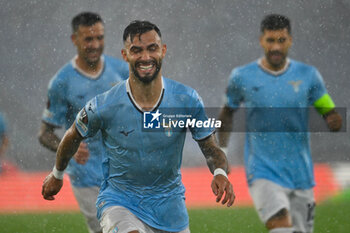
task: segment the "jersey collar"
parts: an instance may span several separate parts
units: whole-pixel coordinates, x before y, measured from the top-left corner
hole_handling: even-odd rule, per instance
[[[76,70],[84,76],[90,79],[96,80],[97,79],[98,79],[102,72],[103,72],[105,64],[104,60],[104,56],[102,55],[100,59],[101,59],[102,65],[101,69],[100,70],[97,74],[93,75],[89,74],[81,69],[81,68],[77,66],[76,61],[76,60],[78,56],[77,54],[72,60],[71,62],[74,69]]]
[[[286,58],[286,63],[285,65],[281,70],[277,71],[273,71],[268,69],[262,65],[262,58],[259,58],[257,64],[258,62],[259,67],[265,71],[266,72],[275,76],[278,76],[286,72],[288,69],[290,65],[290,59],[288,58]]]
[[[139,111],[143,113],[144,111],[137,103],[134,98],[132,94],[129,82],[129,79],[127,79],[126,82],[126,90],[129,97],[132,103],[137,109]],[[151,112],[158,108],[161,102],[164,95],[164,89],[165,91],[163,76],[161,77],[162,85],[162,90],[160,95],[156,103],[149,112]]]

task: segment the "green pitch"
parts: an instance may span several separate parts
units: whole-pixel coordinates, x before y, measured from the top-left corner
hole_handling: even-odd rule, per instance
[[[213,209],[189,209],[191,233],[268,233],[260,222],[253,208],[233,208],[227,209],[223,208]],[[22,214],[0,215],[0,233],[87,233],[84,220],[82,215],[78,213],[47,213],[45,214]],[[318,205],[316,209],[315,228],[315,233],[346,233],[350,232],[350,198],[344,197],[338,198]]]

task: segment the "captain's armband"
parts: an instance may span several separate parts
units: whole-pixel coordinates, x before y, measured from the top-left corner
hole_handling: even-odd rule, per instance
[[[335,108],[335,105],[333,101],[329,95],[329,94],[326,93],[320,98],[314,102],[314,106],[318,112],[322,115],[324,115],[326,114]]]

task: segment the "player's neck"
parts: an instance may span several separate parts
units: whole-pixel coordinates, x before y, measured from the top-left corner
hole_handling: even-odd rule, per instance
[[[77,67],[84,72],[92,76],[94,76],[100,73],[102,68],[103,68],[103,64],[101,59],[99,59],[97,63],[93,64],[90,64],[88,63],[82,58],[78,55],[75,60],[76,64]]]
[[[286,68],[288,61],[287,63],[287,59],[285,59],[283,63],[279,66],[274,66],[269,63],[266,58],[267,57],[263,57],[261,60],[261,66],[266,70],[274,72],[278,72],[283,70]]]
[[[135,77],[131,75],[129,79],[129,83],[131,91],[131,93],[134,99],[138,106],[139,106],[145,111],[151,111],[158,102],[162,93],[163,86],[161,74],[159,74],[158,77],[149,83],[144,83],[139,80]]]

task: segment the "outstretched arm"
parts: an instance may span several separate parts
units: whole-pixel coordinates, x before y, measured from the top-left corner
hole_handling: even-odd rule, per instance
[[[228,208],[233,204],[235,197],[233,190],[232,184],[230,182],[227,177],[227,173],[229,173],[229,165],[225,154],[218,146],[214,135],[212,135],[207,138],[203,140],[198,141],[200,148],[206,159],[207,164],[210,170],[214,175],[213,180],[211,186],[213,193],[217,196],[216,201],[217,203],[222,199],[222,204],[227,203]],[[222,198],[224,194],[225,195],[223,199]]]
[[[48,175],[44,181],[42,188],[42,194],[45,200],[54,200],[54,196],[59,192],[63,184],[63,173],[68,164],[68,163],[71,158],[77,151],[80,143],[83,139],[75,127],[74,123],[66,132],[61,141],[58,147],[56,157],[56,164],[53,171]]]

